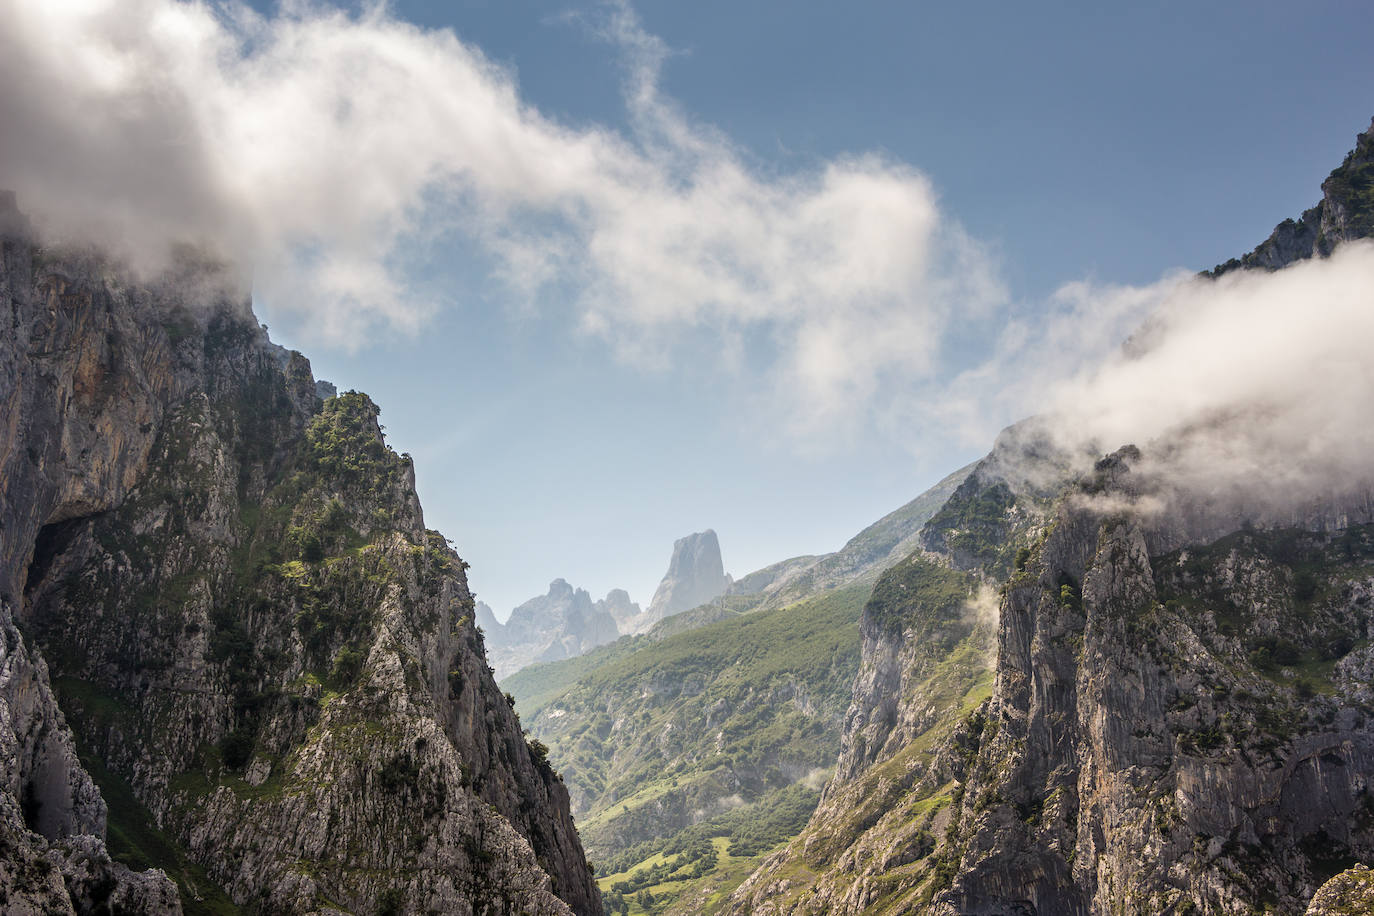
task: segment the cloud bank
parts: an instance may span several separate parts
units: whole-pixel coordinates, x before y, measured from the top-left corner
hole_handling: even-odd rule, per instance
[[[770,420],[800,437],[842,442],[847,431],[875,425],[919,450],[932,439],[982,446],[1007,422],[1045,412],[1079,446],[1170,440],[1175,463],[1204,480],[1208,468],[1306,494],[1323,481],[1366,479],[1374,449],[1374,381],[1363,348],[1374,329],[1372,248],[1348,245],[1329,261],[1304,263],[1274,274],[1231,274],[1216,282],[1176,273],[1144,288],[1067,284],[1047,303],[1014,303],[1001,286],[992,258],[941,212],[930,182],[913,168],[873,153],[844,157],[787,173],[764,171],[717,131],[690,118],[658,89],[667,46],[643,30],[629,6],[612,3],[581,19],[615,48],[625,66],[626,130],[563,125],[522,100],[514,75],[450,32],[423,30],[395,19],[380,4],[355,15],[302,1],[266,18],[241,5],[171,0],[0,0],[0,186],[13,188],[49,235],[96,239],[156,268],[173,241],[197,241],[252,269],[254,289],[278,310],[294,309],[328,340],[355,345],[380,328],[418,329],[436,305],[417,292],[412,272],[434,238],[458,232],[487,257],[514,302],[572,310],[572,321],[632,362],[658,367],[702,352],[762,391]],[[1149,316],[1148,345],[1124,356],[1119,345]]]
[[[791,408],[787,421],[797,430],[823,428],[868,405],[889,387],[905,388],[932,377],[950,321],[984,314],[1004,297],[983,252],[941,216],[930,183],[914,169],[872,153],[839,158],[800,172],[766,175],[716,130],[694,122],[657,91],[665,45],[643,31],[629,7],[611,4],[594,22],[625,60],[630,131],[562,125],[522,100],[514,76],[449,31],[426,31],[395,19],[379,4],[354,15],[304,2],[289,2],[268,18],[241,5],[171,0],[0,0],[0,185],[12,187],[50,235],[92,237],[154,267],[171,241],[193,240],[252,268],[255,291],[279,309],[298,309],[333,342],[356,343],[378,327],[418,328],[436,305],[418,294],[406,267],[429,238],[457,230],[475,242],[518,301],[570,301],[579,327],[610,342],[623,358],[652,365],[671,360],[688,331],[705,332],[726,364],[765,355],[767,381]]]
[[[1360,241],[1341,245],[1329,259],[1301,261],[1277,272],[1234,272],[1214,281],[1200,278],[1170,283],[1150,292],[1159,297],[1143,353],[1122,352],[1092,371],[1065,379],[1050,387],[1050,403],[1077,428],[1100,443],[1156,443],[1154,459],[1160,469],[1198,494],[1240,499],[1258,517],[1283,513],[1296,518],[1320,503],[1366,503],[1374,487],[1374,366],[1368,355],[1374,331],[1374,242]]]
[[[1066,453],[1090,458],[1132,443],[1144,449],[1144,463],[1136,469],[1174,495],[1170,509],[1279,524],[1320,521],[1335,525],[1374,516],[1374,366],[1368,352],[1374,329],[1374,241],[1342,244],[1330,258],[1300,261],[1280,271],[1236,271],[1216,280],[1177,273],[1145,287],[1099,287],[1077,282],[1061,290],[1046,317],[1033,329],[1016,327],[997,344],[994,357],[954,379],[934,401],[950,424],[990,438],[986,417],[1038,415]]]

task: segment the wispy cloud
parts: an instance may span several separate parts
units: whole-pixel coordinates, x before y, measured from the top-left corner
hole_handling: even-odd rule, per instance
[[[1137,292],[1159,299],[1141,349],[1119,353],[1099,366],[1064,379],[1049,388],[1049,404],[1075,428],[1112,448],[1125,442],[1155,443],[1154,459],[1172,479],[1196,493],[1238,499],[1258,516],[1297,517],[1321,503],[1345,502],[1374,491],[1374,369],[1367,352],[1374,325],[1374,242],[1342,245],[1330,259],[1303,261],[1277,272],[1236,272],[1215,282],[1201,277]]]
[[[761,339],[750,364],[798,433],[824,429],[873,409],[882,391],[908,390],[938,367],[942,338],[954,318],[983,313],[1004,296],[986,254],[941,216],[930,182],[911,167],[871,152],[842,157],[783,175],[760,170],[719,131],[693,120],[658,89],[668,46],[644,31],[630,6],[611,3],[588,19],[624,58],[630,130],[562,125],[523,100],[513,75],[450,32],[423,30],[393,18],[382,4],[355,15],[300,1],[267,18],[239,5],[167,0],[0,1],[0,182],[16,188],[52,233],[96,235],[152,262],[171,240],[197,239],[252,267],[256,289],[278,308],[300,308],[330,339],[349,344],[377,326],[417,328],[435,306],[414,291],[406,246],[435,232],[459,230],[491,258],[514,299],[529,302],[554,285],[584,331],[604,339],[625,359],[657,364],[678,358],[684,337],[705,334],[725,362]]]
[[[577,18],[621,55],[629,128],[567,126],[523,100],[513,74],[449,31],[424,30],[395,19],[381,3],[354,14],[300,0],[264,17],[242,5],[173,0],[0,0],[0,185],[14,188],[50,234],[94,237],[153,267],[172,241],[197,240],[252,268],[255,288],[279,310],[296,309],[325,339],[356,345],[378,328],[419,329],[436,305],[415,291],[416,245],[455,232],[488,258],[511,303],[573,309],[573,322],[626,360],[656,367],[707,356],[760,392],[776,424],[804,440],[843,441],[846,432],[877,425],[896,438],[986,443],[1001,424],[1049,409],[1076,438],[1110,447],[1193,431],[1195,464],[1270,476],[1286,487],[1368,470],[1374,435],[1365,419],[1374,397],[1365,345],[1374,330],[1370,249],[1361,246],[1271,275],[1233,275],[1215,283],[1176,273],[1143,288],[1069,283],[1048,304],[1011,302],[989,253],[941,212],[931,182],[912,167],[876,153],[857,153],[784,173],[762,168],[719,131],[694,119],[660,89],[660,72],[674,53],[622,2],[603,5]],[[1153,314],[1148,352],[1122,357],[1119,343]]]
[[[1236,271],[1217,280],[1177,273],[1143,287],[1110,287],[1078,282],[1065,287],[1035,326],[1012,324],[990,357],[947,383],[936,383],[918,408],[920,422],[938,422],[988,442],[997,421],[1038,414],[1069,453],[1091,456],[1131,443],[1146,449],[1142,471],[1198,508],[1278,523],[1304,521],[1335,506],[1373,511],[1374,481],[1374,364],[1366,354],[1374,325],[1374,242],[1343,244],[1330,258],[1302,261],[1278,272]]]

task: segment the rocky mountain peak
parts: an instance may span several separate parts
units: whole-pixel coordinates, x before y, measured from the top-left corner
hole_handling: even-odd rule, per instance
[[[714,530],[709,529],[675,540],[668,569],[660,583],[642,620],[636,622],[636,629],[644,629],[665,617],[703,604],[723,594],[731,581],[724,572],[718,539]]]
[[[616,622],[618,627],[623,629],[629,620],[641,614],[642,610],[638,604],[632,601],[628,592],[623,589],[613,589],[607,593],[605,598],[596,602],[597,609],[610,615]]]
[[[1356,137],[1356,146],[1322,183],[1323,199],[1296,219],[1286,219],[1277,226],[1271,236],[1246,255],[1231,259],[1207,273],[1215,278],[1238,268],[1260,268],[1275,270],[1299,260],[1328,256],[1339,242],[1374,236],[1374,118],[1370,127]]]
[[[603,600],[594,603],[586,590],[574,587],[563,578],[556,578],[550,584],[546,594],[528,600],[513,610],[505,625],[490,627],[478,620],[486,633],[490,660],[499,678],[537,661],[552,661],[579,655],[596,646],[615,640],[620,634],[616,619]]]
[[[566,790],[537,745],[529,745],[486,664],[462,561],[439,532],[425,530],[410,459],[387,446],[372,402],[356,391],[322,402],[306,358],[273,346],[223,267],[189,250],[146,283],[95,249],[46,248],[8,233],[5,198],[0,210],[0,303],[14,331],[0,337],[0,533],[0,809],[0,907],[4,912],[165,914],[215,911],[474,912],[601,913],[601,902],[570,817]]]

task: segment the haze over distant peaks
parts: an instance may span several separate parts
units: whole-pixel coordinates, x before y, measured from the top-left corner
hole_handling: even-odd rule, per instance
[[[724,571],[718,539],[714,530],[709,529],[676,540],[668,569],[660,583],[647,610],[632,622],[630,632],[644,632],[661,619],[709,602],[723,594],[733,581]]]
[[[643,611],[624,589],[611,589],[604,598],[593,602],[587,592],[560,578],[551,581],[547,595],[532,598],[514,609],[505,624],[498,622],[489,606],[478,601],[476,619],[486,636],[487,653],[498,678],[503,678],[531,664],[572,658],[624,635],[642,634],[665,617],[706,604],[724,594],[733,582],[724,571],[717,535],[710,529],[675,540],[669,566],[648,609]]]
[[[489,608],[478,607],[478,621],[485,633],[489,657],[498,679],[536,661],[550,661],[577,656],[594,647],[615,640],[620,634],[616,621],[607,608],[628,603],[628,595],[622,590],[614,590],[606,599],[593,603],[585,589],[575,588],[561,577],[551,581],[547,594],[530,599],[514,609],[504,625],[498,623]]]

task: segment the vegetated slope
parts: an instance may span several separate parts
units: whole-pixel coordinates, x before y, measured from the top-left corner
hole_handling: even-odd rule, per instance
[[[623,638],[575,659],[531,666],[501,681],[536,735],[550,744],[549,759],[568,781],[582,832],[613,902],[639,913],[639,895],[648,890],[662,912],[705,912],[711,901],[722,902],[764,850],[791,837],[802,825],[798,813],[814,805],[824,760],[832,762],[839,746],[840,720],[856,668],[856,655],[846,655],[846,665],[828,667],[826,647],[809,662],[811,683],[804,705],[822,699],[828,708],[823,716],[803,705],[808,731],[788,732],[771,710],[744,720],[733,708],[725,730],[720,708],[710,709],[721,696],[773,696],[776,659],[804,657],[818,647],[793,640],[817,619],[833,630],[832,637],[857,652],[859,611],[881,572],[909,554],[924,524],[972,472],[972,465],[946,477],[927,492],[862,531],[835,554],[791,559],[744,577],[714,602],[660,620],[647,634]],[[742,739],[757,735],[756,758],[740,757],[741,776],[720,768],[719,745],[725,732]],[[747,856],[730,856],[722,842],[741,852],[733,824],[770,823],[768,846],[751,845]],[[635,710],[634,716],[620,716],[617,731],[589,737],[589,722],[605,723],[607,705]],[[756,771],[775,754],[793,763],[761,786]],[[688,696],[666,702],[650,684],[685,683]],[[660,746],[657,730],[667,728],[675,749],[642,751]],[[802,741],[809,762],[804,771],[797,763],[797,742]],[[724,816],[715,812],[743,801],[747,806]],[[668,776],[669,757],[678,769]]]
[[[0,727],[10,764],[0,803],[5,852],[0,891],[10,909],[175,912],[175,888],[155,873],[134,879],[102,858],[103,794],[109,803],[111,849],[132,864],[166,867],[190,911],[392,911],[597,913],[601,905],[570,819],[564,787],[521,730],[486,666],[462,563],[440,535],[424,528],[409,459],[385,446],[371,401],[355,392],[321,403],[306,359],[274,347],[215,267],[184,257],[177,272],[145,286],[95,255],[43,250],[13,214],[4,240],[0,295],[14,333],[0,339],[0,397],[8,423],[0,428],[0,618],[8,680]]]
[[[697,879],[715,872],[715,862],[705,867],[713,836],[735,841],[735,851],[755,855],[799,831],[839,748],[840,724],[858,662],[857,620],[869,586],[856,584],[785,608],[720,621],[618,654],[610,652],[572,686],[524,716],[533,735],[549,746],[549,755],[569,787],[583,840],[602,875],[616,874],[655,857],[687,851],[672,871]],[[740,844],[751,824],[772,823],[765,845],[756,836],[747,847]],[[680,883],[666,889],[673,898],[686,888]]]
[[[562,691],[608,662],[652,643],[721,620],[728,620],[756,610],[779,608],[852,582],[873,582],[883,570],[901,561],[915,547],[923,525],[938,511],[974,468],[970,465],[947,476],[930,489],[855,535],[841,550],[831,554],[791,558],[752,573],[734,582],[727,593],[703,605],[665,617],[643,634],[621,637],[617,642],[596,648],[576,658],[530,665],[500,680],[503,687],[514,695],[523,714],[535,713]]]
[[[1374,825],[1362,787],[1370,774],[1374,740],[1366,726],[1368,643],[1374,580],[1371,528],[1361,524],[1336,532],[1242,530],[1207,547],[1169,548],[1170,533],[1147,530],[1119,508],[1142,494],[1130,479],[1130,451],[1105,462],[1081,492],[1117,500],[1066,500],[1003,591],[994,696],[962,719],[887,740],[866,762],[854,751],[878,744],[863,733],[887,690],[856,704],[838,772],[806,832],[740,887],[731,911],[762,913],[1000,912],[1018,906],[1031,913],[1176,912],[1298,912],[1323,879],[1374,850]],[[887,722],[950,706],[927,684],[901,696]]]
[[[1371,499],[1354,481],[1331,481],[1330,497],[1283,517],[1257,518],[1178,489],[1166,476],[1134,473],[1142,452],[1129,446],[1059,486],[1064,494],[1040,526],[1015,524],[1016,499],[976,486],[949,501],[965,522],[950,527],[943,512],[930,522],[922,539],[957,565],[977,564],[1002,579],[994,690],[987,702],[966,713],[939,684],[920,683],[915,632],[932,611],[925,599],[902,611],[887,643],[866,612],[863,664],[837,770],[806,830],[741,884],[727,909],[738,914],[979,913],[1300,913],[1324,879],[1374,854],[1374,806],[1367,788],[1374,772],[1369,716],[1374,565]],[[1321,214],[1341,214],[1341,226],[1365,225],[1354,188],[1369,152],[1370,133],[1327,183]],[[1347,870],[1313,903],[1313,912],[1328,912],[1366,895],[1367,874]],[[1297,246],[1265,267],[1327,251]]]
[[[673,636],[719,621],[737,618],[753,609],[754,603],[745,596],[722,596],[711,603],[664,618],[643,634],[622,636],[616,642],[600,646],[574,658],[530,665],[500,680],[501,686],[515,697],[518,710],[524,715],[537,712],[564,691],[610,662]]]

